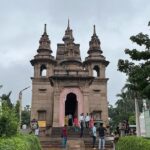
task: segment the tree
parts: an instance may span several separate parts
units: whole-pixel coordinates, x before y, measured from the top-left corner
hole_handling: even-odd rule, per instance
[[[118,70],[125,73],[128,77],[128,82],[133,86],[132,90],[139,94],[137,95],[143,98],[150,99],[150,61],[150,39],[148,35],[146,34],[140,33],[135,36],[131,36],[130,39],[133,42],[142,47],[143,50],[131,49],[133,50],[127,49],[125,49],[125,54],[127,54],[130,56],[131,60],[131,61],[127,60],[123,60],[121,58],[118,62]],[[149,26],[150,24],[150,23],[148,24]],[[143,48],[144,46],[144,50]]]
[[[115,107],[111,106],[109,108],[109,117],[111,118],[110,120],[110,124],[114,130],[117,126],[118,126],[118,124],[124,120],[129,120],[127,121],[131,122],[130,119],[131,121],[130,117],[134,115],[135,112],[134,107],[134,100],[132,98],[132,92],[131,95],[127,89],[126,88],[128,87],[123,87],[123,89],[122,89],[120,94],[117,94],[117,98],[118,98],[117,102],[115,103]]]
[[[135,36],[131,36],[130,39],[131,41],[135,43],[139,46],[141,46],[142,50],[132,49],[133,50],[127,49],[125,49],[125,54],[127,54],[130,56],[131,60],[124,60],[120,59],[118,62],[118,70],[125,73],[128,76],[127,81],[128,82],[130,86],[130,91],[131,89],[134,95],[135,105],[136,122],[137,132],[137,136],[140,136],[139,114],[139,111],[138,100],[147,99],[149,99],[150,97],[150,56],[150,40],[148,35],[146,34],[140,33]],[[150,24],[150,23],[148,24],[149,26]],[[143,49],[144,46],[144,51]]]
[[[19,121],[19,115],[20,107],[20,103],[18,99],[17,102],[15,106],[15,111],[18,119]]]
[[[2,107],[0,115],[0,137],[11,136],[15,135],[17,133],[18,127],[19,122],[14,108],[10,108],[7,102],[5,101],[2,102]]]
[[[13,105],[10,99],[10,96],[12,92],[11,91],[7,94],[2,94],[2,96],[0,97],[2,100],[2,102],[6,102],[9,108],[12,108],[13,106]]]
[[[27,104],[25,108],[24,106],[24,110],[22,112],[22,118],[21,116],[22,120],[22,124],[26,124],[28,127],[30,124],[30,106],[28,105]]]

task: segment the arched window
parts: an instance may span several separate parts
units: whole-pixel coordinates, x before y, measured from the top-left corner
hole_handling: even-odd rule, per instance
[[[43,65],[45,64],[41,65],[40,70],[40,76],[44,77],[45,76],[47,75],[47,69],[45,65]]]
[[[95,77],[99,77],[100,75],[100,70],[98,66],[94,66],[93,71],[93,76]]]

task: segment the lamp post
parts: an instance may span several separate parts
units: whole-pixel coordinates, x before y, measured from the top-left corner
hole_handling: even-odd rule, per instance
[[[31,87],[29,86],[23,89],[19,92],[19,101],[20,105],[19,110],[19,118],[20,128],[21,130],[21,124],[22,116],[21,118],[22,110],[22,92],[28,89],[29,88]]]

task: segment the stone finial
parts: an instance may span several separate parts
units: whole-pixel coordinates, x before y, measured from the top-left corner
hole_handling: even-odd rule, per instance
[[[51,50],[50,46],[50,42],[51,43],[47,34],[46,27],[46,23],[44,26],[44,31],[43,35],[42,35],[40,40],[39,43],[39,49],[46,49]]]
[[[46,24],[44,26],[44,33],[47,33]]]
[[[96,26],[94,24],[93,29],[93,34],[96,35]]]
[[[68,25],[67,29],[70,30],[70,21],[68,17]]]
[[[63,41],[66,42],[73,42],[74,40],[73,34],[71,29],[70,28],[70,20],[68,18],[68,22],[67,29],[65,31],[65,36],[64,34]]]
[[[91,53],[95,51],[96,50],[100,50],[101,52],[101,49],[100,44],[101,44],[99,39],[97,35],[96,34],[96,28],[94,24],[93,27],[93,36],[92,34],[91,39],[89,43],[89,49],[88,54],[90,52]]]

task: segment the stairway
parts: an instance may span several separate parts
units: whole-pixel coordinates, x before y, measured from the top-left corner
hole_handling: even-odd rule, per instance
[[[40,140],[43,150],[60,150],[62,149],[61,138],[61,128],[57,127],[53,127],[51,131],[51,135],[49,136],[39,136]],[[69,127],[67,130],[68,138],[68,140],[78,140],[80,139],[84,141],[85,149],[86,150],[91,150],[92,146],[92,137],[90,137],[89,133],[89,129],[84,129],[84,133],[82,138],[80,138],[80,132],[81,131],[75,132],[73,127]],[[106,146],[106,150],[112,150],[113,145],[111,141],[106,141],[105,148]],[[98,146],[98,139],[97,137],[96,146],[97,148]]]
[[[73,127],[68,127],[67,129],[67,133],[68,137],[73,138],[79,138],[80,136],[80,130],[79,128],[77,132],[76,133]],[[59,127],[54,127],[52,128],[51,137],[54,138],[62,136],[61,135],[61,128]],[[83,136],[84,138],[89,137],[89,129],[85,128],[84,127]]]

